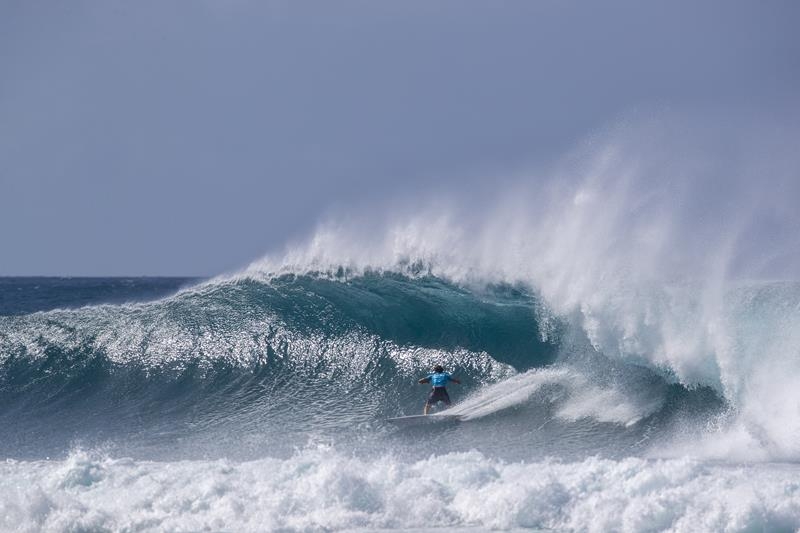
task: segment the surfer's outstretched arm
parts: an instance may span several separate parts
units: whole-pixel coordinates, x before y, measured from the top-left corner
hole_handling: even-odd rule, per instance
[[[460,380],[452,377],[450,377],[450,381],[451,381],[457,384],[461,384]]]
[[[430,382],[430,378],[428,377],[420,379],[418,381],[419,384],[423,384],[428,383]]]

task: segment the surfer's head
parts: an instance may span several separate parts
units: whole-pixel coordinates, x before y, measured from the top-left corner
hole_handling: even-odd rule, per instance
[[[438,373],[444,372],[444,370],[442,366],[441,365],[437,365],[434,367],[434,371]]]

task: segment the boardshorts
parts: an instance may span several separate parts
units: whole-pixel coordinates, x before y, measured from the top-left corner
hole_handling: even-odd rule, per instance
[[[427,402],[428,405],[434,405],[440,401],[444,402],[446,405],[450,405],[450,399],[445,387],[433,387],[428,397]]]

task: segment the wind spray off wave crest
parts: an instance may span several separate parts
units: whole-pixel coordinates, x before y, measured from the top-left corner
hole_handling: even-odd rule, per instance
[[[733,424],[749,436],[733,446],[754,457],[800,457],[800,413],[796,412],[800,394],[792,384],[800,380],[800,306],[796,275],[800,268],[800,215],[795,207],[800,194],[800,159],[791,139],[798,138],[796,124],[748,118],[661,117],[649,120],[629,120],[588,140],[585,146],[548,172],[520,181],[485,201],[461,206],[455,195],[430,207],[410,210],[386,220],[361,222],[357,230],[338,224],[323,225],[307,246],[298,246],[279,259],[268,258],[251,266],[247,273],[256,276],[288,271],[353,272],[397,270],[432,274],[471,286],[489,283],[525,284],[540,295],[545,309],[582,329],[594,350],[614,359],[650,367],[687,387],[711,386],[724,396],[732,411]]]

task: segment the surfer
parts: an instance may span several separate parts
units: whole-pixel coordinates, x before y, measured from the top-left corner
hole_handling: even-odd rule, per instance
[[[450,373],[444,372],[442,365],[436,365],[433,372],[426,377],[419,380],[418,383],[422,384],[431,383],[432,387],[424,407],[424,415],[428,415],[431,406],[440,401],[444,402],[447,407],[451,404],[446,388],[446,384],[451,381],[460,385],[460,380],[452,377]]]

